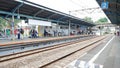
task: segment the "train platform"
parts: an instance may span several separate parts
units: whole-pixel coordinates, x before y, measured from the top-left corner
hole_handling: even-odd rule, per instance
[[[43,37],[39,38],[30,38],[18,39],[13,40],[7,39],[1,39],[0,42],[0,46],[11,45],[17,44],[21,44],[25,42],[27,43],[28,42],[32,42],[36,40],[42,40],[46,38],[53,38],[51,37]]]
[[[120,45],[119,47],[120,41],[120,37],[118,36],[111,36],[113,37],[109,37],[104,40],[99,46],[93,49],[88,52],[84,53],[81,57],[80,55],[80,58],[75,60],[66,66],[65,68],[87,68],[85,67],[94,68],[119,68],[120,66],[120,59],[119,61],[120,57],[120,52],[119,54],[120,50]]]
[[[46,41],[53,40],[65,39],[70,38],[78,37],[82,36],[80,37],[84,36],[88,36],[86,35],[78,35],[74,36],[69,36],[55,37],[48,37],[34,38],[26,38],[22,39],[8,40],[0,40],[0,46],[14,45],[19,44],[26,44],[29,43],[27,44],[37,42],[42,42]]]
[[[25,42],[27,43],[28,42],[34,42],[36,40],[42,40],[46,38],[53,38],[51,37],[43,37],[45,38],[42,37],[40,38],[30,38],[18,39],[13,40],[7,39],[1,39],[0,42],[0,46],[12,45],[17,44],[21,44]]]

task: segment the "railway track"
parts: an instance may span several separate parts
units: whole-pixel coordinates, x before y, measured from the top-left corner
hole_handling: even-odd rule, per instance
[[[83,41],[91,39],[90,37],[89,39],[79,40],[72,42],[65,43],[53,46],[51,46],[43,48],[32,50],[19,53],[8,55],[4,56],[0,56],[0,63],[3,63],[8,61],[9,63],[10,60],[14,60],[18,58],[20,58],[31,55],[41,53],[47,51],[53,50],[59,48],[64,48],[64,47],[72,45]],[[78,49],[75,51],[63,56],[52,61],[48,63],[41,65],[40,68],[43,68],[48,65],[62,59],[63,58],[64,58],[71,55],[72,54],[86,48],[94,44],[95,43],[96,43],[100,41],[106,37],[102,37],[104,38],[99,39],[94,42],[87,44],[89,45],[84,46],[79,49]]]
[[[67,46],[72,44],[80,42],[93,38],[93,37],[89,38],[84,38],[80,40],[78,40],[71,42],[64,43],[51,46],[43,47],[45,48],[40,48],[32,50],[21,52],[7,55],[1,56],[0,57],[0,62],[4,62],[10,60],[22,57],[34,54],[46,51],[54,49],[61,47]]]
[[[94,42],[94,43],[92,43],[87,46],[86,46],[75,51],[70,53],[71,53],[64,56],[53,61],[50,62],[46,64],[41,66],[39,68],[54,68],[55,66],[59,68],[60,67],[60,68],[67,68],[64,66],[66,64],[58,66],[61,62],[62,61],[62,64],[63,64],[64,60],[68,59],[70,61],[71,58],[70,56],[74,56],[75,53],[77,53],[77,54],[84,54],[86,52],[98,46],[96,46],[102,43],[100,41],[101,41],[106,38],[103,38]],[[81,51],[83,51],[82,53]],[[86,50],[84,51],[84,50]],[[77,53],[78,52],[78,53]],[[61,67],[60,66],[61,66]]]
[[[33,42],[27,42],[25,41],[24,43],[20,43],[19,45],[19,43],[15,44],[11,44],[8,46],[9,45],[2,46],[0,47],[0,51],[3,51],[17,49],[23,49],[28,47],[37,46],[41,45],[41,44],[45,45],[51,43],[59,42],[60,41],[64,41],[68,40],[69,42],[69,39],[77,39],[85,37],[89,37],[87,35],[83,35],[81,36],[77,36],[73,37],[75,36],[69,37],[65,37],[53,38],[40,40],[36,40]]]

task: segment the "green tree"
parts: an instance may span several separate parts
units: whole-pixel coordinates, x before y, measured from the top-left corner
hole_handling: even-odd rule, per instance
[[[107,18],[103,17],[105,18],[100,18],[99,20],[94,23],[98,24],[106,24],[108,22]]]
[[[10,18],[5,19],[1,17],[0,18],[0,31],[3,29],[7,27],[11,27],[12,19]],[[14,20],[14,26],[17,26],[18,23],[22,21],[21,20],[15,19]]]
[[[84,20],[88,22],[93,22],[92,18],[90,17],[85,17]]]
[[[0,17],[0,31],[4,28],[5,28],[6,25],[7,27],[7,23],[5,22],[8,22],[4,19]]]

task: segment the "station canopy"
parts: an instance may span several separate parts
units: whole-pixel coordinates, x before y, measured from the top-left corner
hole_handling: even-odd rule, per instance
[[[15,18],[20,17],[20,19],[34,19],[46,21],[50,21],[56,23],[68,24],[68,22],[70,22],[74,24],[84,25],[89,26],[94,26],[94,24],[89,22],[87,22],[79,18],[65,13],[51,9],[47,7],[45,7],[41,5],[36,4],[26,0],[0,0],[0,16],[5,17],[3,18],[7,18],[12,17],[13,14]]]
[[[108,2],[108,8],[107,9],[103,9],[103,10],[110,20],[111,20],[112,24],[115,24],[120,25],[120,0],[96,0],[101,7],[101,4],[104,2]]]

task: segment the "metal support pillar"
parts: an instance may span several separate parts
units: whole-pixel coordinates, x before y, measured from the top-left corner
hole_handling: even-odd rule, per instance
[[[120,32],[120,24],[119,26],[119,34]]]
[[[14,32],[14,14],[13,12],[12,19],[11,25],[12,29],[12,36],[11,40],[14,40],[15,39]]]
[[[75,30],[77,30],[77,24],[75,24]]]
[[[70,36],[71,28],[71,24],[69,20],[68,24],[69,23],[68,35]]]
[[[102,25],[99,26],[100,36],[102,35]]]
[[[59,22],[57,22],[56,30],[57,32],[57,38],[58,36],[58,32],[59,26]]]
[[[32,16],[35,17],[39,14],[45,11],[43,10],[41,10],[37,12]]]
[[[16,7],[12,10],[10,11],[13,13],[15,13],[19,8],[23,6],[24,2],[21,3]],[[4,18],[6,18],[10,15],[8,15]]]
[[[77,30],[77,24],[75,24],[75,35],[77,35],[78,28]]]

